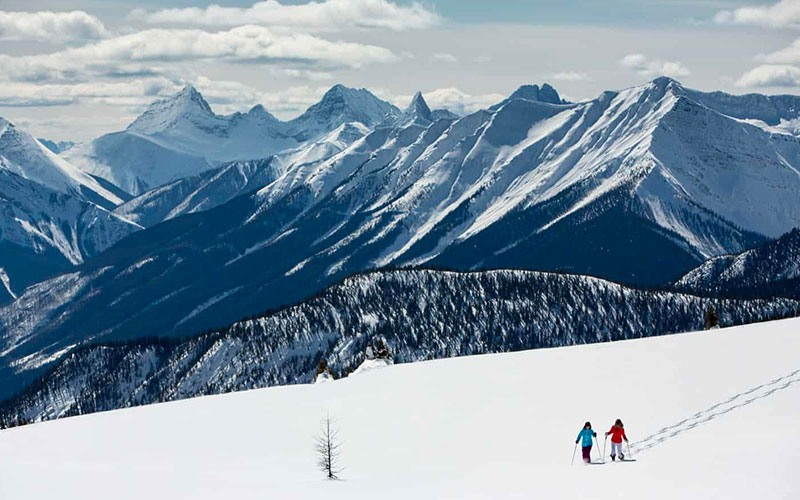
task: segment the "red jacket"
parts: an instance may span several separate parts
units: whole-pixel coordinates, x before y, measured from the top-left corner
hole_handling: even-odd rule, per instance
[[[623,439],[626,441],[628,440],[625,432],[624,428],[619,428],[615,426],[611,426],[613,427],[605,434],[611,434],[612,436],[611,441],[614,443],[622,443]]]

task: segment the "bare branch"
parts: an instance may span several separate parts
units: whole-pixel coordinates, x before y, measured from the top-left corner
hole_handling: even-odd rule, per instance
[[[340,448],[341,444],[338,439],[338,430],[334,428],[333,422],[330,416],[326,415],[321,424],[321,433],[315,439],[314,450],[317,455],[317,465],[321,471],[325,473],[327,478],[331,480],[336,480],[343,469],[339,465]]]

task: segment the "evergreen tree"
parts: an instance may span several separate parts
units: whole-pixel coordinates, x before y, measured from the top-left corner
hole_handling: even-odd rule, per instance
[[[374,354],[375,359],[391,359],[391,355],[389,351],[388,347],[385,342],[382,338],[377,338],[374,342],[374,347],[372,347]]]
[[[705,313],[704,317],[705,329],[708,330],[714,328],[719,327],[719,318],[718,314],[712,305]]]
[[[315,382],[323,373],[329,378],[334,378],[325,360],[321,359],[319,362],[314,378]]]

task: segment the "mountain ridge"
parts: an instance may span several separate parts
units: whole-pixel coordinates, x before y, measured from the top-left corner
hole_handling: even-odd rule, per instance
[[[688,273],[675,283],[674,289],[685,292],[739,298],[777,296],[792,298],[800,298],[800,228],[796,228],[777,239],[755,248],[738,254],[730,254],[713,258]]]
[[[229,115],[217,115],[199,92],[189,84],[174,96],[156,101],[123,131],[104,135],[89,143],[80,144],[63,153],[64,157],[87,172],[105,178],[135,196],[173,181],[199,174],[231,161],[247,161],[265,158],[279,152],[296,148],[321,137],[347,122],[356,122],[372,127],[399,114],[399,110],[392,105],[379,99],[365,89],[353,89],[337,84],[323,95],[322,99],[296,118],[285,122],[278,120],[261,105],[254,106],[248,112]],[[141,150],[147,151],[146,155],[136,155]]]
[[[106,249],[128,234],[142,227],[109,211],[125,198],[111,186],[78,170],[48,149],[43,143],[5,119],[0,118],[0,282],[0,304],[5,304],[17,298],[28,285],[68,270],[73,266]]]

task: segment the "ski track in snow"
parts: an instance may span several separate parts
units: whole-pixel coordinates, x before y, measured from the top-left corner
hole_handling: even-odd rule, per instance
[[[710,422],[720,416],[746,406],[756,401],[770,396],[779,391],[784,390],[796,383],[800,382],[800,368],[785,375],[737,394],[726,400],[696,413],[690,417],[663,428],[639,441],[631,444],[631,451],[637,454],[650,449],[700,425]]]

